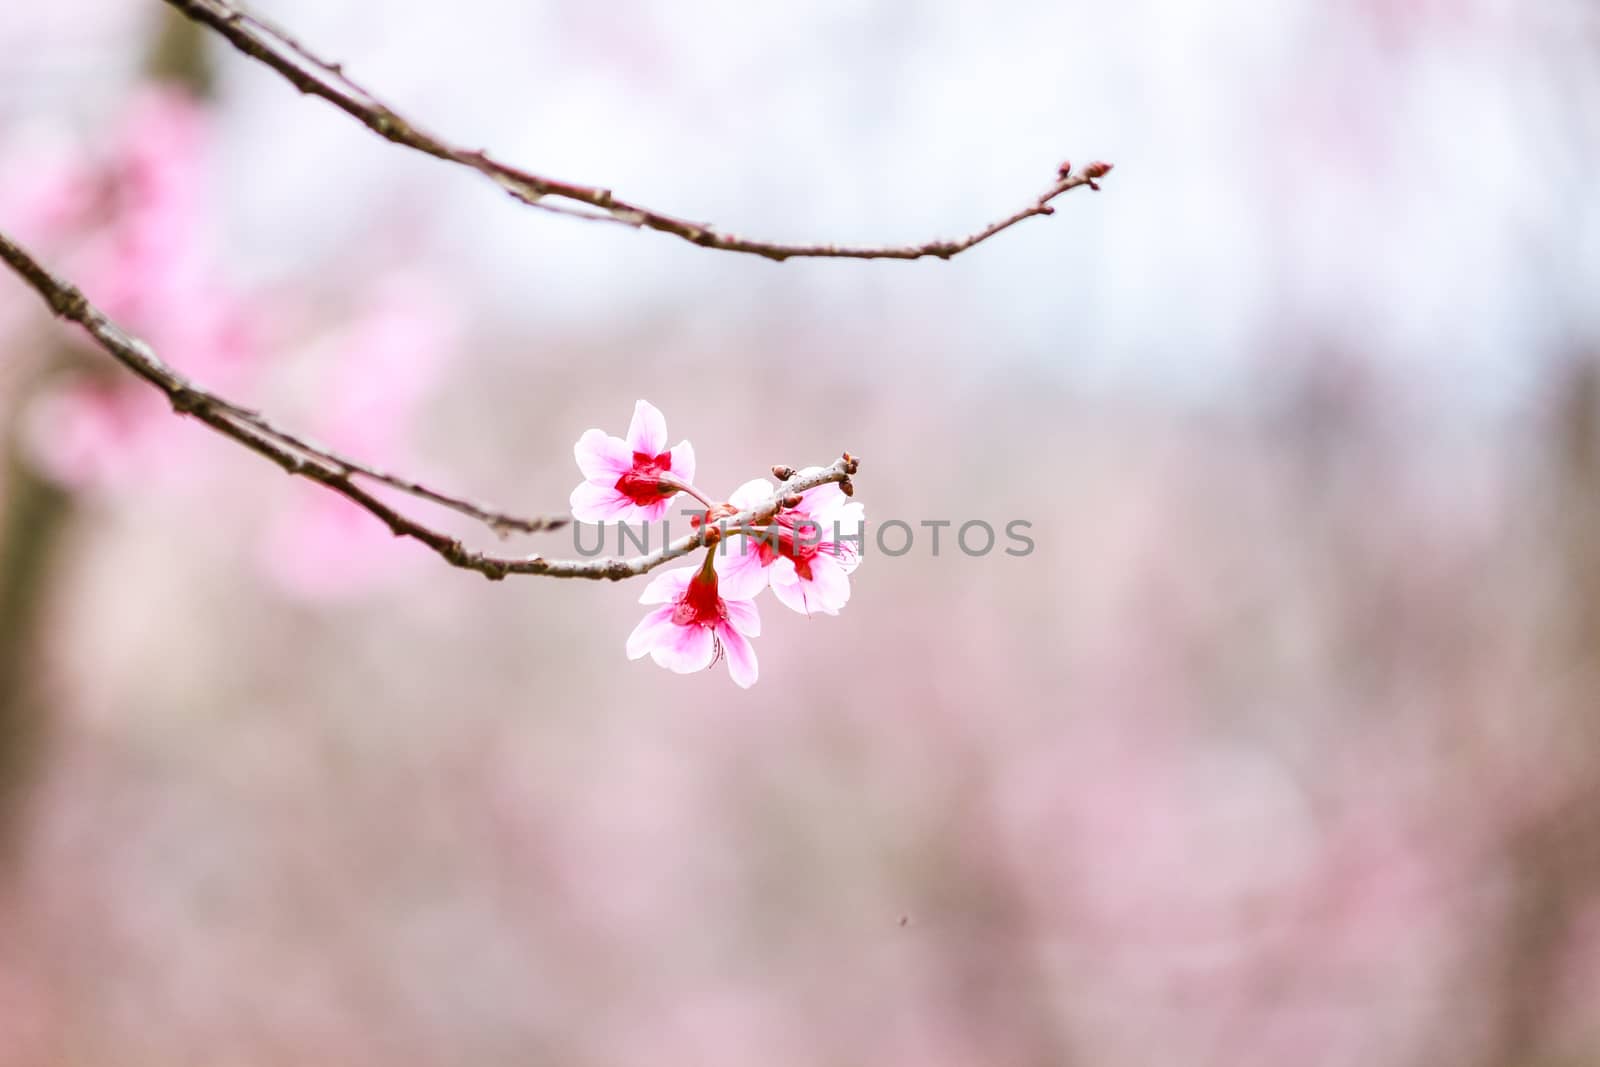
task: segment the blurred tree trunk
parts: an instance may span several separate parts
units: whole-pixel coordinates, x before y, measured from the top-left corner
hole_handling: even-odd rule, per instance
[[[57,565],[56,551],[72,514],[71,498],[33,472],[14,432],[3,444],[0,516],[0,875],[12,868],[30,786],[44,758],[50,717],[47,688],[40,667],[46,658],[44,621],[49,609],[49,590]],[[213,83],[203,28],[173,11],[164,9],[144,67],[150,78],[183,86],[198,96],[208,96]],[[56,352],[41,361],[40,373],[14,393],[14,408],[0,424],[16,427],[37,382],[47,377],[62,353]]]
[[[33,473],[13,436],[5,455],[6,500],[0,518],[0,872],[11,868],[22,808],[43,750],[48,715],[38,667],[44,655],[43,626],[50,575],[54,568],[54,550],[71,508],[65,495]],[[15,427],[19,411],[11,411],[4,422]],[[20,410],[29,390],[22,391],[17,406]]]
[[[1488,1067],[1542,1063],[1557,1055],[1548,1038],[1569,971],[1582,909],[1600,887],[1600,360],[1581,356],[1552,376],[1556,390],[1550,405],[1542,487],[1546,504],[1544,536],[1536,542],[1547,550],[1552,590],[1540,659],[1556,689],[1546,722],[1530,721],[1528,729],[1545,731],[1540,772],[1551,784],[1530,813],[1513,821],[1502,850],[1512,883],[1503,929],[1494,1034],[1481,1061]]]

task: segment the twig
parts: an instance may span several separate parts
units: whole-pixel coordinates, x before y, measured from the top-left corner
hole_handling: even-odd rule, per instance
[[[747,239],[618,198],[609,189],[551,179],[493,159],[484,151],[458,147],[424,130],[350,78],[341,64],[321,58],[285,32],[225,0],[166,0],[184,15],[216,30],[242,52],[275,70],[303,93],[323,98],[388,140],[479,173],[525,204],[554,212],[664,232],[705,248],[756,255],[777,261],[800,257],[913,260],[928,257],[948,259],[1031,217],[1054,213],[1050,201],[1079,186],[1098,188],[1093,166],[1076,175],[1063,165],[1055,182],[1021,210],[959,240],[936,240],[914,245],[861,247],[826,244],[799,245]]]
[[[512,515],[462,497],[446,494],[407,477],[343,456],[301,435],[282,429],[257,412],[229,406],[229,413],[268,436],[304,453],[324,460],[338,467],[347,475],[359,475],[413,496],[426,500],[480,521],[501,537],[510,532],[535,533],[561,528],[571,521],[566,517],[541,517],[529,518]]]
[[[25,249],[0,232],[0,257],[41,296],[56,316],[80,325],[104,351],[166,396],[177,414],[190,416],[277,464],[286,472],[318,482],[373,514],[396,535],[421,542],[453,566],[477,572],[495,581],[512,574],[618,580],[640,575],[706,545],[705,526],[650,553],[630,558],[600,558],[589,560],[550,560],[540,556],[500,557],[466,549],[459,540],[416,521],[373,495],[355,480],[362,476],[478,519],[496,530],[515,529],[534,532],[558,528],[571,522],[568,517],[518,518],[483,507],[348,458],[277,427],[259,413],[210,392],[172,369],[143,341],[127,332],[89,302],[77,287],[51,273]],[[847,482],[858,461],[847,455],[830,466],[795,476],[768,502],[729,517],[718,525],[725,529],[764,524],[781,508],[785,497],[831,482]]]

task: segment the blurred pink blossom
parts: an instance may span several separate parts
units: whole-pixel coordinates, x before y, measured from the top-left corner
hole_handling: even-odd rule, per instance
[[[149,342],[166,362],[209,387],[227,389],[257,363],[259,328],[223,280],[210,248],[205,184],[210,154],[210,124],[203,106],[187,92],[169,87],[149,87],[134,94],[101,153],[84,148],[75,156],[59,149],[38,168],[31,162],[21,173],[0,178],[0,214],[22,216],[24,235],[32,234],[61,269],[78,280],[91,299],[112,317]],[[195,429],[174,418],[169,406],[142,384],[128,378],[109,381],[99,374],[68,373],[42,387],[24,420],[24,444],[38,472],[65,487],[80,490],[130,486],[129,475],[138,471],[140,485],[192,471],[200,451],[193,449]]]
[[[54,147],[26,167],[0,175],[0,215],[23,218],[22,235],[40,244],[107,314],[149,342],[164,361],[205,386],[224,393],[249,391],[262,367],[264,323],[283,318],[282,309],[257,310],[230,286],[214,252],[208,181],[212,134],[209,115],[201,103],[180,88],[146,87],[133,96],[99,149]],[[379,279],[354,322],[315,346],[323,405],[312,415],[312,436],[375,465],[402,463],[405,436],[455,327],[427,280],[396,272]],[[38,390],[23,418],[23,442],[38,473],[72,490],[123,490],[194,477],[211,451],[197,446],[203,429],[175,416],[163,398],[133,377],[99,368],[61,373]],[[381,523],[355,505],[321,487],[297,486],[295,502],[267,528],[264,568],[281,589],[297,596],[319,598],[364,590],[405,564],[406,552]]]
[[[84,224],[91,214],[97,195],[96,175],[80,147],[46,130],[24,129],[13,132],[0,145],[0,156],[11,164],[0,169],[0,208],[6,227],[21,241],[33,243],[54,243]]]
[[[353,458],[383,466],[410,465],[406,439],[430,387],[436,382],[444,354],[453,347],[458,324],[425,277],[397,273],[381,281],[359,317],[317,344],[313,361],[327,364],[317,392],[327,400],[312,418],[312,437]],[[263,568],[281,591],[303,599],[328,599],[356,595],[395,577],[403,568],[425,557],[417,547],[394,537],[383,523],[359,506],[325,488],[307,483],[294,485],[295,500],[270,526],[262,547]]]

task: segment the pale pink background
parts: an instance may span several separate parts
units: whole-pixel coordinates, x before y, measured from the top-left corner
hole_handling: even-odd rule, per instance
[[[0,896],[0,1064],[83,1064],[1568,1064],[1600,1062],[1600,743],[1594,732],[1600,629],[1593,405],[1600,225],[1595,209],[1600,22],[1582,2],[1134,3],[312,3],[262,7],[429,124],[520,163],[754,235],[801,240],[917,240],[964,231],[1022,205],[1066,158],[1117,162],[1106,184],[950,263],[767,263],[520,209],[484,182],[392,147],[223,47],[191,192],[174,198],[202,279],[137,329],[181,337],[228,310],[241,359],[193,370],[330,443],[523,512],[559,511],[578,477],[570,446],[591,425],[619,432],[642,395],[696,446],[703,487],[723,494],[770,466],[858,453],[868,519],[1031,520],[1038,551],[1024,558],[870,551],[839,618],[802,619],[766,600],[760,684],[746,693],[718,670],[682,678],[622,657],[641,587],[464,575],[155,404],[153,449],[69,488],[28,683],[44,694],[49,723]],[[51,164],[115,147],[162,4],[73,1],[0,11],[0,227],[76,264],[71,235],[51,243]],[[122,384],[0,273],[0,384],[6,452],[25,464],[58,437],[36,407],[86,376]],[[496,546],[568,555],[565,533]]]

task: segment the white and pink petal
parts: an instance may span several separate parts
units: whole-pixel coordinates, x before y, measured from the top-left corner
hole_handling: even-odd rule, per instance
[[[663,496],[658,500],[642,505],[635,505],[633,516],[642,522],[658,522],[668,515],[673,506],[674,496]]]
[[[657,572],[643,590],[639,600],[640,604],[670,604],[681,597],[699,568],[694,566],[690,566]]]
[[[585,432],[574,446],[575,459],[586,480],[613,483],[633,466],[632,452],[623,440],[597,429],[590,429]]]
[[[812,613],[814,607],[809,601],[804,588],[804,584],[795,571],[792,561],[785,557],[780,557],[767,569],[772,590],[779,602],[795,612],[808,615]]]
[[[719,589],[724,598],[747,600],[751,599],[767,586],[767,577],[760,553],[749,537],[729,537],[719,545],[715,565],[718,573]]]
[[[626,442],[631,451],[644,454],[653,457],[667,450],[667,431],[663,414],[646,400],[637,401],[627,434]]]
[[[693,484],[696,472],[696,459],[692,444],[685,439],[670,450],[670,472],[683,482]]]
[[[572,491],[569,502],[574,517],[581,522],[605,522],[631,513],[635,506],[630,499],[613,487],[595,482],[584,482]]]
[[[675,610],[673,605],[668,604],[648,612],[629,635],[626,645],[627,656],[631,660],[637,660],[650,653],[661,644],[669,643],[674,639],[672,618]]]
[[[717,636],[721,643],[732,680],[742,688],[750,688],[758,679],[758,663],[753,646],[746,636],[726,621],[717,626]]]
[[[728,499],[728,503],[740,511],[748,510],[767,502],[774,496],[775,491],[771,483],[764,479],[754,479],[738,487]]]
[[[814,518],[820,518],[829,510],[848,500],[838,484],[830,482],[813,488],[801,494],[801,502],[796,511]]]
[[[835,613],[848,602],[851,592],[850,582],[846,571],[840,561],[829,555],[820,553],[810,560],[811,579],[808,583],[816,600],[826,612]]]
[[[693,673],[707,668],[714,661],[716,644],[711,627],[698,625],[685,626],[674,626],[672,634],[652,648],[651,657],[657,664],[677,673]]]
[[[728,623],[736,630],[748,637],[760,636],[761,626],[758,608],[753,600],[723,597],[723,605]]]

